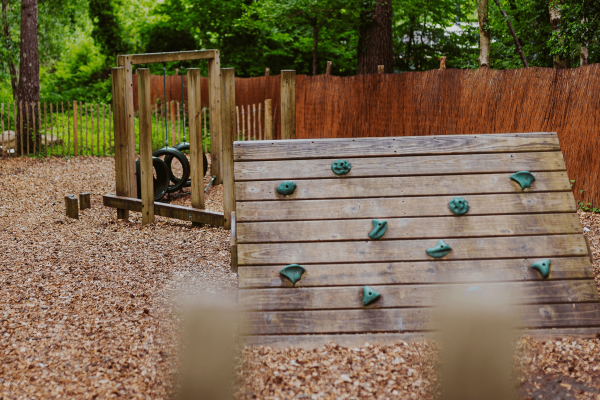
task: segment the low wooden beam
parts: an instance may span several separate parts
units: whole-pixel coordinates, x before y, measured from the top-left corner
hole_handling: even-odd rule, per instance
[[[124,66],[125,61],[125,57],[128,57],[132,65],[154,63],[195,60],[215,58],[216,50],[210,49],[212,50],[200,50],[176,52],[153,53],[124,55],[118,56],[117,62],[119,66]]]
[[[186,221],[217,226],[224,226],[224,215],[220,213],[203,210],[199,210],[194,208],[168,204],[158,202],[154,202],[154,214],[160,216]],[[140,199],[110,195],[103,195],[103,205],[109,207],[137,212],[142,212],[142,203]]]

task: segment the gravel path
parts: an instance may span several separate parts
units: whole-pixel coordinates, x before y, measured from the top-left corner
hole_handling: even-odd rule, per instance
[[[172,397],[177,367],[177,301],[191,293],[224,294],[236,298],[237,278],[229,269],[228,231],[212,227],[194,229],[187,223],[158,217],[155,224],[142,228],[140,215],[134,212],[129,222],[117,221],[115,211],[102,206],[101,195],[114,192],[114,161],[110,158],[80,157],[76,159],[0,160],[0,296],[2,303],[0,330],[0,399],[113,398],[166,399]],[[370,398],[433,399],[438,389],[436,374],[437,348],[431,343],[401,343],[391,346],[367,345],[351,349],[333,345],[311,351],[292,349],[244,348],[238,370],[238,399],[345,399]],[[522,337],[517,344],[516,362],[522,399],[552,398],[600,399],[600,340],[539,342]],[[65,217],[64,195],[91,192],[93,208],[81,212],[79,221]],[[600,258],[600,216],[582,213],[582,224],[591,230],[588,234],[596,259]],[[209,210],[221,211],[222,187],[209,189],[206,203]],[[175,204],[189,205],[189,195],[171,201]],[[594,263],[595,275],[600,278],[599,262]]]

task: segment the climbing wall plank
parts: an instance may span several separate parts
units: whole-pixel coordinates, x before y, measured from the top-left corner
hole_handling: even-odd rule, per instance
[[[423,238],[480,237],[583,233],[577,213],[565,213],[563,214],[539,214],[484,216],[468,216],[409,218],[388,218],[384,215],[378,216],[387,221],[387,230],[381,240]],[[303,242],[308,241],[330,241],[363,240],[373,228],[372,219],[351,219],[353,220],[323,221],[294,221],[238,223],[237,243]]]
[[[311,200],[256,202],[237,202],[236,215],[239,222],[254,221],[322,220],[358,218],[407,217],[453,216],[448,205],[453,196],[437,196],[435,197],[419,197],[352,199]],[[487,215],[549,213],[566,212],[574,213],[578,210],[571,192],[550,192],[548,193],[523,193],[479,195],[469,195],[468,199],[469,207],[468,215]]]
[[[259,160],[284,160],[304,158],[329,158],[362,157],[373,156],[377,157],[407,155],[456,154],[507,152],[559,151],[560,147],[556,133],[521,133],[513,134],[456,135],[373,138],[305,140],[252,141],[245,143],[238,142],[234,146],[234,161]]]
[[[341,176],[337,179],[356,177],[401,176],[439,174],[442,170],[444,174],[489,173],[512,173],[519,170],[538,171],[561,171],[566,170],[561,151],[547,152],[513,153],[469,154],[457,156],[453,155],[353,158],[345,158],[351,165],[351,169],[346,176]],[[235,181],[243,181],[285,179],[301,179],[334,178],[338,177],[332,172],[331,164],[338,159],[333,158],[321,159],[286,160],[249,162],[238,162],[235,166]]]
[[[238,244],[238,265],[252,265],[304,263],[322,263],[432,260],[430,256],[426,253],[426,249],[435,247],[439,240],[433,239],[422,240],[400,240],[340,242],[284,243],[254,244]],[[536,257],[580,256],[588,254],[586,244],[582,235],[554,235],[550,236],[533,236],[485,238],[447,239],[443,240],[453,249],[443,260],[485,259],[515,257],[521,258]]]

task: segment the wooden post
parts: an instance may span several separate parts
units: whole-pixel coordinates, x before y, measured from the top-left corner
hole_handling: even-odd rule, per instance
[[[328,77],[331,73],[332,63],[332,61],[327,61],[326,74]]]
[[[103,136],[103,156],[106,156],[106,114],[105,116],[106,110],[106,105],[107,104],[103,103],[102,112],[102,116]]]
[[[1,123],[0,142],[0,146],[2,149],[0,155],[0,159],[3,159],[4,157],[5,148],[4,143],[4,131],[5,133],[4,124],[4,103],[1,104],[0,119]]]
[[[206,106],[203,110],[204,122],[204,152],[206,153],[208,150],[207,144],[208,140],[207,119],[207,110]]]
[[[265,102],[265,140],[273,140],[272,119],[272,115],[271,111],[272,105],[272,100],[270,99],[266,99]]]
[[[251,121],[251,116],[250,105],[248,105],[247,108],[247,117],[248,135],[248,140],[252,140],[252,134],[253,136]]]
[[[241,108],[241,112],[242,128],[242,141],[247,140],[246,138],[245,129],[245,108],[242,104]]]
[[[233,148],[233,144],[235,129],[235,72],[233,68],[221,69],[222,79],[222,139],[222,155],[223,195],[224,229],[231,229],[231,213],[235,211],[234,177]]]
[[[109,151],[110,149],[110,144],[112,143],[111,139],[112,123],[111,108],[112,110],[111,105],[110,103],[108,106],[108,116],[109,126],[108,130],[109,138]],[[114,149],[114,143],[113,145],[113,151]],[[114,136],[113,134],[113,138],[114,140]]]
[[[91,204],[90,193],[84,192],[86,193],[80,193],[79,196],[79,209],[82,211],[91,208]]]
[[[222,144],[221,123],[221,87],[220,89],[221,81],[220,54],[218,50],[215,50],[215,58],[208,60],[209,86],[210,127],[211,143],[211,173],[216,176],[215,185],[224,183],[221,171]]]
[[[20,155],[23,155],[24,148],[23,147],[23,116],[22,101],[19,101],[19,107],[20,119],[19,117],[20,125],[20,136],[19,140],[20,144]]]
[[[193,208],[201,209],[205,209],[204,198],[203,160],[202,153],[201,116],[201,78],[199,69],[188,69],[187,75],[188,79],[188,105],[189,119],[188,123],[189,129],[190,157],[190,161],[191,169],[190,173],[191,185],[191,204]],[[211,114],[211,133],[213,125],[213,114]],[[200,226],[201,224],[193,222],[193,226]],[[213,70],[213,75],[219,74]],[[211,149],[213,144],[211,140]],[[210,135],[214,138],[214,134]]]
[[[26,118],[26,145],[27,154],[29,155],[30,153],[30,144],[29,146],[30,138],[30,129],[31,127],[29,121],[29,109],[28,104],[29,103],[25,102],[24,103]]]
[[[79,219],[78,200],[76,196],[74,195],[69,194],[65,196],[65,199],[66,215],[71,218],[75,219]]]
[[[99,104],[96,104],[96,118],[97,124],[96,122],[97,138],[97,154],[99,157],[100,153],[100,109]]]
[[[270,68],[266,68],[265,75],[265,76],[269,77],[267,76],[270,76]]]
[[[35,102],[31,102],[31,113],[33,140],[33,146],[32,151],[35,156],[37,140],[36,139],[36,123],[35,106]]]
[[[258,105],[258,132],[259,140],[261,140],[264,138],[264,134],[262,133],[261,114],[262,109],[261,108],[262,104],[260,102]]]
[[[71,142],[70,122],[71,121],[67,121],[67,136],[68,140],[67,149],[67,154],[70,158],[71,154],[70,150]],[[68,113],[69,112],[68,108],[69,104],[67,102],[67,119],[70,119]]]
[[[135,131],[135,120],[134,113],[133,90],[132,63],[131,56],[117,56],[117,65],[123,66],[125,73],[125,105],[124,103],[126,122],[126,138],[128,142],[127,153],[127,176],[130,184],[128,185],[131,197],[137,197],[137,186],[135,172],[135,163],[136,159],[135,146],[136,142]]]
[[[74,154],[75,156],[79,156],[79,152],[78,133],[78,106],[77,101],[73,101],[73,121],[74,133],[73,131],[74,139]]]
[[[138,85],[139,134],[140,168],[142,211],[142,226],[154,222],[154,199],[153,176],[152,143],[152,117],[151,92],[150,69],[137,69]]]
[[[440,59],[440,69],[446,69],[446,58],[448,57],[444,56],[441,56]]]
[[[170,109],[171,125],[171,141],[173,148],[176,144],[175,125],[175,111],[174,100],[171,100],[169,104]]]
[[[252,106],[252,110],[253,126],[252,124],[253,132],[253,140],[257,140],[257,136],[256,125],[257,127],[256,120],[256,106],[254,103]]]
[[[295,123],[296,115],[295,97],[296,81],[296,74],[295,70],[281,70],[281,137],[283,140],[296,138],[296,121]]]
[[[62,155],[64,158],[65,154],[65,121],[64,106],[64,102],[61,101],[61,105],[62,123]]]
[[[383,74],[384,72],[384,65],[378,65],[378,72],[379,74]]]
[[[94,154],[94,128],[94,105],[92,104],[90,104],[90,114],[91,128],[90,137],[91,153],[92,157]]]
[[[181,143],[181,127],[180,108],[180,103],[176,101],[177,107],[177,143]]]
[[[112,86],[114,129],[115,164],[116,184],[116,195],[126,197],[137,197],[131,196],[128,166],[128,149],[129,143],[127,134],[126,95],[125,91],[126,77],[126,70],[122,67],[112,68]],[[129,210],[121,209],[117,209],[117,219],[129,219]]]
[[[239,109],[237,105],[236,107],[236,140],[239,140],[239,134],[240,130],[239,125]],[[243,136],[242,139],[243,141]]]
[[[41,102],[38,101],[37,103],[38,109],[38,128],[39,134],[38,132],[39,142],[39,153],[41,156],[42,152],[42,148],[41,131],[42,122],[41,107]]]
[[[17,140],[16,142],[18,129],[17,126],[17,103],[15,102],[13,102],[13,118],[14,122],[15,140],[13,157],[17,155]]]
[[[45,154],[48,155],[48,141],[47,122],[47,104],[48,103],[44,102],[44,126],[45,146]]]

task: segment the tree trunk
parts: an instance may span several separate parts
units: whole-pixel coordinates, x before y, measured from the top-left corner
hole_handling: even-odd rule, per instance
[[[490,67],[490,60],[491,38],[491,31],[485,27],[488,23],[488,0],[479,0],[478,9],[478,15],[480,38],[480,56],[479,63],[480,67]]]
[[[582,45],[581,47],[580,58],[580,66],[584,66],[589,65],[589,54],[588,49],[586,45]]]
[[[500,3],[499,0],[495,0],[495,2],[500,10],[505,19],[514,41],[517,52],[518,52],[525,67],[528,68],[528,64],[523,52],[521,46],[511,22],[510,21],[506,12],[502,8]]]
[[[358,74],[373,74],[378,72],[378,65],[384,65],[384,69],[385,73],[393,73],[394,69],[394,61],[392,31],[392,0],[375,0],[375,4],[374,8],[363,8],[361,11],[361,24],[359,29],[358,52]]]
[[[38,23],[38,7],[37,0],[22,0],[21,5],[21,31],[20,54],[20,65],[19,80],[16,100],[25,104],[30,104],[39,101],[40,95],[39,66],[38,37],[37,27]],[[32,137],[34,132],[28,129],[29,134],[25,135],[29,138],[31,144],[30,148],[34,149]],[[20,142],[19,142],[17,147],[20,148]]]
[[[560,11],[560,5],[564,4],[564,0],[549,0],[550,21],[551,27],[554,32],[558,32],[560,37],[560,18],[561,20]],[[570,62],[569,58],[563,59],[558,56],[555,56],[553,62],[554,68],[558,68],[562,69],[566,68],[570,68]]]
[[[317,75],[318,59],[317,61],[318,40],[318,36],[319,30],[317,18],[316,17],[313,21],[313,71],[313,75]]]
[[[8,61],[9,68],[9,72],[11,77],[11,84],[13,95],[13,99],[16,99],[17,94],[18,82],[17,70],[13,60],[11,56],[11,50],[10,48],[12,45],[8,20],[8,0],[2,0],[2,11],[3,33],[5,44],[6,52],[9,58]]]

